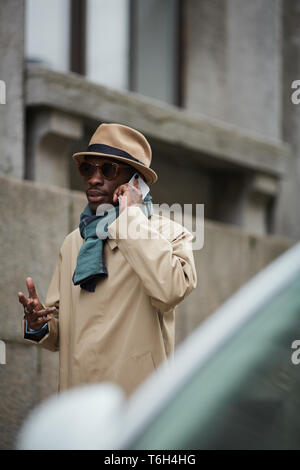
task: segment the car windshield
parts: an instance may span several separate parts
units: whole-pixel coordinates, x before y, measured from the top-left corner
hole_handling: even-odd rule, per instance
[[[300,338],[300,277],[298,277],[286,288],[280,292],[253,316],[249,322],[203,366],[194,374],[146,429],[140,433],[139,437],[133,445],[135,449],[300,449],[300,366],[291,361],[297,352],[292,347],[293,342]]]

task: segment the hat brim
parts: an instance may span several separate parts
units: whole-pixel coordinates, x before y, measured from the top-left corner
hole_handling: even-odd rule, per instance
[[[81,152],[73,154],[72,158],[77,164],[85,160],[84,158],[86,155],[95,156],[99,156],[121,161],[128,164],[133,167],[137,169],[145,178],[148,185],[154,184],[158,179],[158,177],[154,170],[145,166],[144,165],[126,158],[108,154],[93,152]]]

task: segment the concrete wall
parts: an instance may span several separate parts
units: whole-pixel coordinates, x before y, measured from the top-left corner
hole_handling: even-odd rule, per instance
[[[275,216],[273,231],[286,236],[300,237],[300,207],[299,203],[300,195],[300,104],[294,104],[291,99],[291,96],[294,91],[291,86],[294,81],[300,79],[300,3],[293,0],[284,0],[282,4],[283,13],[282,17],[283,27],[283,46],[282,81],[283,85],[282,104],[283,111],[282,128],[283,140],[290,143],[291,149],[291,155],[287,175],[281,180],[279,192],[274,210]]]
[[[281,0],[251,0],[250,2],[237,0],[186,0],[185,5],[184,42],[185,46],[184,91],[184,105],[191,111],[232,123],[251,132],[277,139],[281,139]]]
[[[56,390],[58,377],[58,354],[42,350],[23,342],[20,324],[24,312],[17,298],[18,291],[26,292],[25,278],[30,275],[36,283],[38,294],[43,300],[55,265],[59,248],[65,236],[77,226],[80,213],[87,201],[83,193],[11,178],[0,174],[0,210],[2,217],[0,228],[0,255],[2,272],[0,282],[1,303],[0,312],[0,339],[6,342],[6,365],[0,365],[0,448],[5,449],[13,448],[17,431],[30,410],[40,401]],[[196,326],[248,279],[270,261],[290,246],[291,242],[287,240],[253,235],[232,227],[206,221],[204,250],[194,252],[198,276],[198,288],[177,308],[177,321],[176,344],[180,343]]]
[[[22,179],[24,172],[24,154],[23,150],[24,144],[24,75],[23,71],[24,65],[24,0],[0,0],[0,80],[4,81],[6,85],[6,104],[0,104],[0,171]]]
[[[300,207],[298,202],[300,195],[300,104],[293,104],[291,100],[292,91],[291,84],[300,78],[300,2],[293,0],[253,0],[248,2],[239,0],[185,0],[184,41],[185,47],[183,76],[184,80],[184,107],[198,115],[203,115],[231,123],[248,132],[286,143],[291,147],[291,158],[286,161],[286,174],[280,179],[277,194],[268,201],[269,207],[269,232],[296,238],[300,238]],[[231,200],[228,205],[231,216],[233,204]],[[231,222],[228,217],[225,222]],[[246,212],[243,206],[242,211]]]

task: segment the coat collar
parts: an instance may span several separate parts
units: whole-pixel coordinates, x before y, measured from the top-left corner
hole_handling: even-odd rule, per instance
[[[115,239],[112,239],[108,238],[107,241],[108,244],[111,249],[112,250],[114,250],[117,246],[118,248],[118,246]]]

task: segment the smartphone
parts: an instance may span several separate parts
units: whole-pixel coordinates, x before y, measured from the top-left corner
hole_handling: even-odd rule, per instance
[[[128,183],[133,184],[137,174],[138,177],[137,180],[142,193],[143,200],[149,192],[150,191],[149,187],[145,182],[141,176],[140,177],[139,173],[135,172],[131,179],[130,179]],[[121,203],[121,196],[118,197],[119,203]]]
[[[143,201],[144,199],[150,190],[148,185],[147,185],[142,177],[136,172],[129,181],[130,184],[133,184],[134,180],[136,177],[137,174],[138,176],[137,180],[140,188],[142,192]]]

